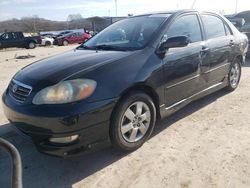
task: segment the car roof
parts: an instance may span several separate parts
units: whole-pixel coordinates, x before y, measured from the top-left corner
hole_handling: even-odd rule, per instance
[[[181,10],[174,10],[160,11],[147,13],[134,16],[133,17],[148,16],[160,14],[171,14],[169,15],[178,14],[193,12],[196,12],[205,13],[218,14],[216,13],[215,13],[207,11],[199,11],[195,9],[183,9]]]
[[[151,12],[147,13],[134,16],[135,17],[143,16],[147,16],[159,14],[173,14],[178,13],[193,12],[198,12],[197,10],[191,9],[185,9],[181,10],[171,10],[163,11]]]

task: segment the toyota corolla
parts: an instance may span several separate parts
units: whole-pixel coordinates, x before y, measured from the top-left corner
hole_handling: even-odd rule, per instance
[[[131,17],[115,23],[72,51],[42,60],[25,67],[15,74],[3,95],[2,99],[5,113],[8,119],[20,133],[31,139],[40,151],[51,155],[62,156],[70,156],[83,153],[87,153],[111,145],[126,152],[139,148],[150,136],[158,119],[168,116],[192,101],[223,88],[232,91],[236,89],[239,83],[241,74],[241,67],[244,63],[248,45],[247,37],[239,32],[229,21],[222,16],[213,13],[190,10],[183,11],[162,12]]]

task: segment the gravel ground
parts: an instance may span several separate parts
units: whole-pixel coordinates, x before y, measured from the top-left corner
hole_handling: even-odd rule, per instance
[[[243,67],[241,83],[235,92],[229,93],[222,90],[192,103],[175,114],[157,123],[156,129],[152,138],[148,141],[139,149],[131,153],[121,153],[112,149],[108,149],[85,156],[77,157],[66,159],[55,158],[38,153],[32,144],[16,134],[8,123],[4,116],[2,109],[0,109],[0,136],[9,140],[17,147],[21,154],[23,163],[24,188],[55,188],[106,187],[110,188],[123,187],[153,188],[154,187],[187,188],[191,187],[198,188],[203,187],[210,188],[214,187],[239,188],[250,187],[250,118],[249,114],[250,106],[250,82],[249,78],[250,72],[250,61]],[[2,93],[7,86],[12,76],[21,68],[37,60],[72,49],[77,46],[69,46],[65,47],[59,47],[47,48],[43,47],[32,50],[14,49],[10,50],[0,51],[0,93]],[[9,187],[10,179],[10,167],[8,156],[0,151],[0,188]],[[24,60],[16,60],[14,57],[28,54],[36,57]]]

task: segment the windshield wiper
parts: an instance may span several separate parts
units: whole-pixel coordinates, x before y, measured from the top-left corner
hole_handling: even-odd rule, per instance
[[[75,49],[82,49],[95,50],[95,48],[94,47],[90,47],[83,44],[79,46]]]
[[[99,45],[93,46],[94,49],[99,50],[112,50],[123,51],[127,51],[127,49],[121,47],[109,45],[103,44],[104,45]]]

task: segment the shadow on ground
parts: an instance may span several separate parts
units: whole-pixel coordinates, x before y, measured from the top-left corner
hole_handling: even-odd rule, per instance
[[[71,188],[72,185],[82,180],[96,172],[106,167],[129,154],[127,153],[121,153],[111,148],[96,152],[88,155],[66,159],[50,157],[40,153],[34,148],[33,144],[27,141],[14,132],[9,124],[0,126],[0,136],[6,139],[15,145],[20,152],[23,163],[23,180],[25,188]],[[219,98],[227,94],[229,94],[222,90],[192,103],[175,114],[158,122],[155,130],[153,136],[157,136],[157,134],[179,120],[187,116],[209,104],[213,103]],[[0,187],[5,188],[10,186],[10,165],[8,155],[1,150],[0,151]]]

